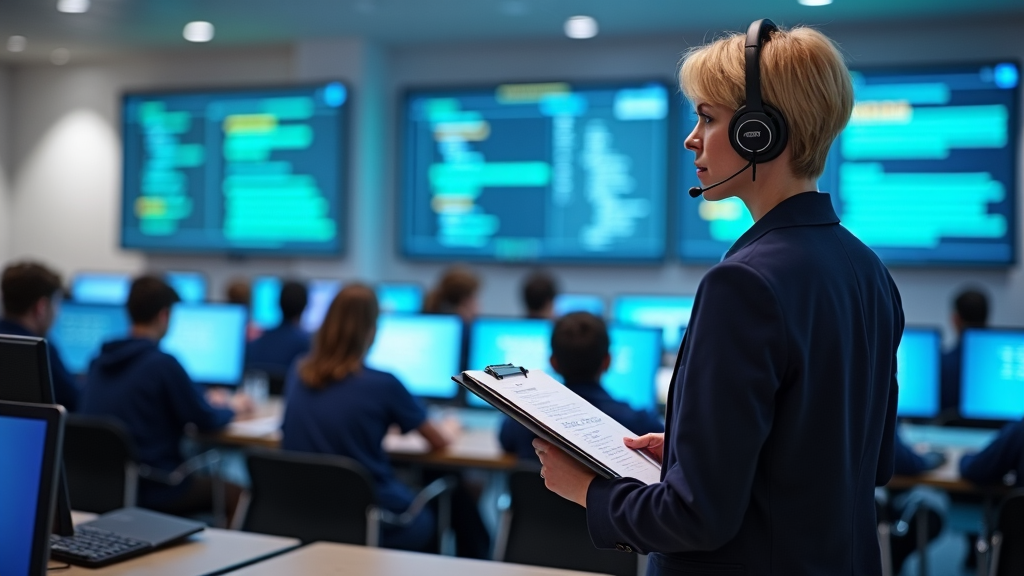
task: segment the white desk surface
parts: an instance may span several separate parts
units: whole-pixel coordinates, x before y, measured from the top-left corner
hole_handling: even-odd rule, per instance
[[[292,574],[301,574],[305,576],[343,576],[356,575],[379,576],[455,576],[460,575],[485,576],[595,576],[591,573],[480,560],[475,560],[323,542],[317,542],[230,573],[231,576],[276,576]]]
[[[51,572],[63,576],[198,576],[218,572],[296,547],[301,543],[296,539],[212,528],[208,528],[183,542],[140,556],[97,569],[73,566],[69,569]],[[95,515],[75,512],[72,517],[75,524],[93,519]],[[63,566],[63,562],[50,561],[50,567]]]

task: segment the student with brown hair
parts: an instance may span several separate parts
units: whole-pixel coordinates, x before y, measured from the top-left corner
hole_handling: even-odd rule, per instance
[[[458,314],[464,321],[468,322],[475,318],[479,311],[477,295],[481,283],[478,276],[468,267],[457,265],[446,269],[438,283],[427,295],[424,302],[423,312],[434,314]]]

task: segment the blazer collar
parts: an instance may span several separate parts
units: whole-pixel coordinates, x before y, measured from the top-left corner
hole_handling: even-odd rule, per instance
[[[726,259],[772,230],[790,227],[838,224],[840,221],[834,210],[829,193],[805,192],[791,197],[781,202],[755,223],[736,241],[723,258]]]

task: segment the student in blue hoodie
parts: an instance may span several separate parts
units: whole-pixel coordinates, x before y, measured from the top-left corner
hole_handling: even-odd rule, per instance
[[[562,376],[568,388],[622,424],[637,435],[664,431],[664,425],[654,413],[632,409],[628,404],[613,399],[600,384],[601,375],[608,370],[611,363],[609,335],[604,321],[595,315],[585,312],[574,312],[561,317],[554,325],[551,340],[552,355],[550,361],[552,368]],[[520,459],[536,462],[537,456],[532,442],[535,437],[528,429],[513,420],[506,418],[499,431],[499,440],[504,450],[518,455]]]
[[[292,363],[309,352],[311,339],[310,334],[303,330],[300,324],[301,319],[308,302],[308,291],[305,285],[296,281],[285,281],[282,286],[279,299],[279,303],[282,314],[282,321],[280,325],[266,332],[247,345],[246,356],[246,367],[266,371],[270,376],[283,379]]]
[[[179,301],[177,293],[160,278],[145,275],[132,282],[127,304],[131,327],[129,338],[104,343],[100,355],[91,363],[80,409],[86,414],[114,417],[123,422],[138,448],[140,463],[169,473],[185,461],[180,449],[186,424],[193,424],[201,431],[213,431],[225,427],[238,412],[249,412],[253,408],[247,397],[237,394],[229,400],[224,396],[211,396],[212,405],[175,358],[159,349],[159,342],[167,334],[173,304]],[[139,506],[178,515],[185,515],[212,510],[212,483],[209,477],[194,476],[177,486],[172,487],[145,480],[140,481],[138,499]],[[233,515],[242,488],[225,482],[225,495],[228,517]]]

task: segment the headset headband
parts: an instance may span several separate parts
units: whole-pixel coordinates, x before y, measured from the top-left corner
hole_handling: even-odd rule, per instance
[[[749,112],[759,112],[763,111],[761,88],[760,57],[760,50],[764,43],[770,40],[770,33],[779,29],[770,19],[761,19],[750,24],[747,31],[745,45],[746,97],[745,110]]]

